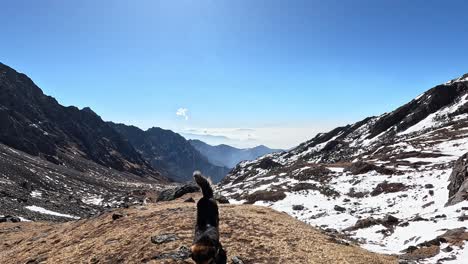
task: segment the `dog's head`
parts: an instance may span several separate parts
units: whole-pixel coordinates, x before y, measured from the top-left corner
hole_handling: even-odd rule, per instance
[[[208,243],[200,243],[192,245],[191,250],[191,255],[193,260],[198,264],[214,264],[216,260],[219,253],[219,248],[214,245],[212,245]]]

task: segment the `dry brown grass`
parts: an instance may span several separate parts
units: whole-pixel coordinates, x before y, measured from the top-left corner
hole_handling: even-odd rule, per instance
[[[112,212],[93,218],[60,224],[46,223],[8,223],[0,224],[0,263],[25,263],[35,260],[42,263],[193,263],[190,259],[186,261],[160,260],[152,260],[153,257],[163,253],[175,251],[181,246],[191,246],[195,209],[195,203],[181,203],[188,195],[172,202],[166,202],[127,209],[114,210],[128,216],[112,221]],[[247,263],[397,263],[396,257],[374,254],[355,246],[348,246],[337,244],[317,230],[284,214],[267,208],[248,205],[220,205],[221,223],[221,240],[228,252],[228,257],[239,256]],[[174,233],[181,239],[161,245],[152,244],[150,240],[151,236],[166,233]]]

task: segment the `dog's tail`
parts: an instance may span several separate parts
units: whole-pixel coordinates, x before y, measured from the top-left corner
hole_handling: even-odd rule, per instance
[[[208,198],[208,199],[213,198],[213,190],[210,183],[207,178],[206,178],[202,175],[200,171],[195,171],[193,175],[195,181],[202,190],[203,196],[203,197]]]

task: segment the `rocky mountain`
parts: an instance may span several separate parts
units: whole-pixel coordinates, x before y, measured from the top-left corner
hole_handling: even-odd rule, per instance
[[[209,176],[215,182],[219,182],[230,170],[223,166],[217,166],[210,163],[207,158],[202,155],[184,138],[178,134],[171,131],[153,127],[145,131],[133,126],[129,126],[122,124],[109,123],[112,127],[128,140],[133,147],[154,167],[167,171],[171,178],[177,181],[190,181],[192,178],[193,171],[198,170],[202,171],[205,175]]]
[[[188,194],[174,201],[135,206],[113,210],[89,219],[57,224],[43,222],[23,223],[0,223],[0,263],[194,263],[190,258],[190,247],[192,243],[196,206],[193,199],[197,200],[202,196],[198,194]],[[234,206],[221,204],[220,209],[220,238],[228,255],[229,263],[308,263],[327,264],[340,263],[369,264],[384,264],[397,263],[397,258],[369,252],[353,244],[343,242],[340,238],[324,233],[301,222],[285,214],[267,208],[245,205]],[[183,202],[190,200],[194,202]]]
[[[198,140],[189,140],[190,144],[198,150],[202,154],[212,163],[219,166],[224,166],[230,168],[234,168],[240,161],[254,160],[261,156],[275,152],[280,152],[283,150],[277,149],[271,149],[263,145],[258,146],[253,148],[241,149],[237,148],[227,145],[223,144],[215,146],[210,145],[202,141]]]
[[[161,178],[158,172],[149,165],[129,143],[125,140],[110,126],[89,108],[79,109],[73,106],[67,107],[62,106],[53,98],[43,94],[42,90],[34,84],[32,80],[26,76],[5,65],[0,63],[0,143],[25,152],[31,155],[39,156],[53,163],[73,167],[74,166],[73,158],[78,156],[91,160],[101,165],[125,172],[156,179]]]
[[[73,156],[68,162],[73,162],[73,166],[57,165],[38,156],[33,156],[0,143],[0,223],[2,216],[9,216],[26,221],[67,221],[84,218],[96,215],[113,207],[125,207],[132,204],[140,204],[147,200],[154,200],[157,192],[168,185],[165,181],[161,181],[139,176],[128,172],[124,172],[100,165],[88,159],[78,156]]]
[[[130,143],[89,108],[64,107],[53,98],[44,94],[26,75],[17,72],[4,64],[0,65],[0,215],[6,215],[25,220],[43,220],[64,221],[92,216],[110,207],[124,206],[135,203],[141,203],[147,194],[157,191],[167,184],[168,180],[155,169],[134,149]]]
[[[417,263],[439,263],[451,260],[455,263],[461,263],[468,258],[468,248],[466,244],[468,237],[468,197],[466,178],[466,154],[468,150],[468,74],[427,91],[408,103],[391,112],[323,133],[287,152],[270,154],[254,160],[240,163],[220,184],[221,193],[237,203],[252,203],[271,207],[288,213],[309,224],[328,230],[332,230],[359,242],[364,248],[381,253],[398,254],[402,260]]]

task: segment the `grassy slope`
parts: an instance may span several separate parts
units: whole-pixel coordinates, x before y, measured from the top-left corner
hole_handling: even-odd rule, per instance
[[[46,223],[0,223],[0,263],[25,263],[32,260],[39,262],[54,263],[177,263],[171,260],[151,260],[154,256],[167,252],[176,251],[181,246],[191,246],[195,209],[195,204],[181,202],[186,196],[175,201],[148,205],[148,206],[116,210],[128,216],[112,221],[112,213],[106,213],[94,218],[58,224]],[[228,257],[239,256],[247,263],[397,263],[396,258],[371,253],[357,247],[337,244],[315,229],[282,213],[264,207],[248,206],[221,205],[221,235],[224,246],[228,251]],[[152,244],[150,240],[151,236],[166,233],[174,233],[181,239],[161,245]],[[190,259],[178,263],[193,263]]]

